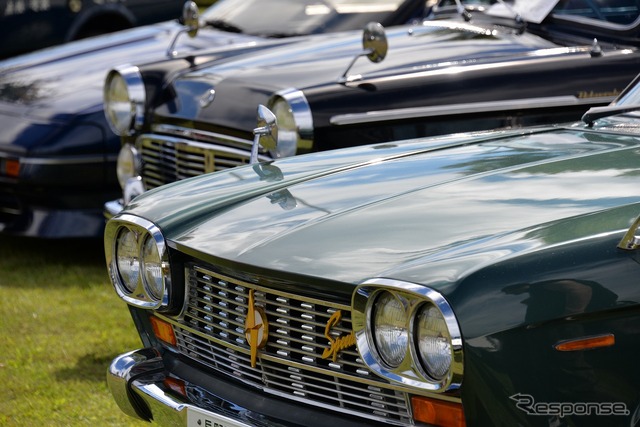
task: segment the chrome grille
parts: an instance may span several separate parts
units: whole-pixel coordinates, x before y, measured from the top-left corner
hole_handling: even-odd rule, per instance
[[[333,361],[332,357],[323,358],[323,352],[330,347],[325,332],[329,319],[333,319],[328,333],[335,339],[351,335],[350,307],[264,288],[222,276],[205,267],[192,264],[187,267],[188,299],[185,312],[179,322],[173,322],[179,351],[219,372],[271,393],[318,406],[389,423],[406,425],[412,423],[407,395],[372,373],[362,361],[354,347],[342,349]],[[250,348],[245,338],[245,322],[249,305],[249,293],[254,292],[254,304],[265,312],[268,320],[268,339],[264,348],[260,349],[256,367],[251,366]],[[335,322],[338,310],[342,320]]]
[[[152,133],[140,135],[135,144],[141,155],[142,163],[142,177],[144,185],[147,190],[180,180],[211,172],[218,171],[249,163],[253,141],[224,134],[164,124],[157,124],[152,126]],[[265,150],[259,147],[259,160],[272,160]]]

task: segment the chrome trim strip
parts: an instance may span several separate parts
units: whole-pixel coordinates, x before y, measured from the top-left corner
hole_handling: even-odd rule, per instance
[[[63,158],[38,158],[24,157],[0,156],[0,158],[18,158],[21,164],[44,165],[69,165],[73,164],[96,163],[100,163],[102,164],[106,159],[102,156],[77,157]]]
[[[152,133],[166,134],[188,139],[195,141],[218,143],[224,142],[245,145],[247,145],[249,150],[253,143],[253,139],[245,139],[231,136],[224,134],[177,126],[164,124],[155,124],[151,126]]]
[[[340,126],[385,121],[444,116],[449,115],[456,115],[514,110],[523,110],[541,108],[554,108],[571,106],[588,105],[595,103],[607,103],[613,101],[614,97],[578,98],[574,96],[560,96],[556,97],[536,98],[457,104],[407,108],[338,115],[331,117],[330,124]]]

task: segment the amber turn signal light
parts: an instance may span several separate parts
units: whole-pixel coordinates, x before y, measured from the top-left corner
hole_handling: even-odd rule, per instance
[[[462,404],[458,403],[435,400],[419,396],[412,397],[413,415],[415,420],[432,425],[442,427],[465,427],[466,425]]]
[[[154,316],[150,316],[150,321],[155,335],[158,339],[167,343],[174,346],[176,345],[176,339],[172,327],[169,323],[162,320]]]
[[[593,349],[597,348],[613,346],[615,343],[615,336],[612,334],[602,335],[569,340],[559,342],[554,346],[556,350],[565,352],[568,351],[576,351]]]

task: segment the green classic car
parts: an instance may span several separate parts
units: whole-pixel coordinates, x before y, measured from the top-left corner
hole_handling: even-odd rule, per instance
[[[117,294],[127,303],[145,348],[118,356],[108,369],[108,386],[121,409],[129,415],[165,425],[206,426],[356,426],[409,425],[428,426],[635,426],[640,418],[640,370],[636,360],[640,347],[640,111],[640,86],[633,84],[610,106],[589,110],[580,123],[511,130],[457,134],[328,151],[254,164],[187,179],[144,193],[108,222],[105,234],[106,263]],[[265,108],[259,106],[257,137],[268,140],[276,131]]]

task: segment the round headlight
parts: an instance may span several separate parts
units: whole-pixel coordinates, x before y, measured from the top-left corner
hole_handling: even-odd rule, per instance
[[[124,189],[126,183],[129,179],[140,175],[140,167],[141,161],[138,153],[134,146],[128,143],[123,145],[118,155],[117,162],[117,167],[116,171],[119,184]]]
[[[119,233],[117,240],[116,251],[116,258],[118,270],[121,278],[121,282],[125,292],[131,294],[136,290],[140,272],[140,265],[136,234],[128,228],[123,228]]]
[[[406,355],[408,347],[408,330],[407,326],[408,322],[405,305],[396,295],[385,291],[377,298],[373,308],[373,332],[376,350],[384,363],[388,366],[394,368],[399,366],[404,359]]]
[[[282,98],[277,98],[271,109],[276,117],[276,121],[278,125],[278,142],[276,150],[270,154],[275,158],[292,156],[296,154],[297,140],[298,142],[297,128],[293,114],[293,113],[288,103]]]
[[[144,285],[146,290],[153,299],[161,301],[164,293],[164,280],[162,262],[157,244],[153,237],[150,235],[147,236],[142,249],[142,255],[143,277]]]
[[[301,91],[294,89],[287,89],[276,94],[269,102],[268,107],[276,117],[276,121],[278,125],[278,135],[277,146],[275,150],[271,151],[271,155],[275,158],[287,157],[311,151],[313,140],[313,121],[311,111],[305,96]]]
[[[137,67],[129,65],[124,65],[111,70],[108,74],[104,86],[104,109],[106,118],[113,132],[120,136],[131,134],[132,129],[141,127],[144,116],[145,92],[142,77]]]
[[[418,312],[415,325],[415,331],[419,356],[421,362],[428,375],[436,380],[441,380],[447,376],[451,367],[453,355],[452,342],[446,322],[442,314],[438,308],[432,304],[428,303],[423,306]]]

